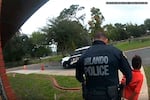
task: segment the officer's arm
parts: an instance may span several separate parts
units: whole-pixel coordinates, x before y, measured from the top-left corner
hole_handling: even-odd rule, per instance
[[[126,58],[123,54],[122,52],[120,55],[121,59],[120,57],[120,71],[125,75],[126,79],[126,85],[128,85],[132,78],[132,70]]]
[[[84,82],[84,77],[83,76],[84,72],[83,67],[83,63],[80,58],[77,63],[76,70],[76,79],[80,82]]]

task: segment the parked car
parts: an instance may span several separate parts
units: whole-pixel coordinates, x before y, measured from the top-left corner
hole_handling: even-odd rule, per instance
[[[61,63],[63,67],[63,68],[67,69],[66,68],[76,67],[75,66],[80,57],[90,46],[87,46],[83,47],[76,49],[75,50],[72,54],[69,54],[71,55],[63,58],[62,57]]]
[[[64,69],[65,68],[69,68],[70,64],[70,60],[69,62],[70,56],[66,56],[68,57],[65,57],[61,59],[61,63]]]

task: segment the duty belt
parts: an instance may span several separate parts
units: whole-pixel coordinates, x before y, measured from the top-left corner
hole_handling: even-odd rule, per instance
[[[93,89],[89,89],[87,90],[88,94],[101,95],[106,95],[107,91],[107,88],[102,87],[102,88]]]

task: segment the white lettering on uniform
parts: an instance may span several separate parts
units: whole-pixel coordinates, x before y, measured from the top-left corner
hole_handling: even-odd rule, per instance
[[[98,66],[98,65],[94,67],[94,66],[85,67],[84,70],[85,70],[85,74],[91,76],[105,76],[109,75],[109,74],[108,70],[109,71],[108,67],[110,66],[108,65],[100,65]]]
[[[104,64],[108,64],[108,56],[104,56],[104,60],[103,58],[104,62],[103,60]]]
[[[84,61],[84,65],[90,65],[91,59],[91,57],[87,57],[89,58],[85,58]]]
[[[103,64],[108,64],[108,56],[98,56],[94,57],[88,57],[84,59],[84,65],[90,65]]]
[[[84,65],[87,67],[84,68],[85,72],[85,74],[89,75],[90,76],[105,76],[109,75],[109,71],[108,67],[109,67],[108,63],[109,61],[108,56],[98,56],[94,57],[88,57],[84,59]]]

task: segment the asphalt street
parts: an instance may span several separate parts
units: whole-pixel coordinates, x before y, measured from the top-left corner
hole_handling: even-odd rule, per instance
[[[150,47],[145,48],[139,49],[127,51],[124,52],[127,57],[128,60],[131,65],[131,60],[134,55],[140,55],[142,58],[143,66],[149,66],[150,64]],[[63,68],[60,64],[60,63],[53,65],[50,63],[46,63],[45,62],[44,67],[45,65],[44,70],[69,70],[67,69],[63,69]],[[26,65],[26,68],[29,70],[41,70],[42,64],[34,64],[30,65]],[[7,69],[7,71],[14,70],[19,70],[23,69],[23,66],[20,66],[20,67],[9,69]]]
[[[139,49],[127,51],[126,50],[125,55],[126,55],[129,62],[131,65],[131,60],[134,55],[138,55],[141,56],[142,60],[142,65],[145,66],[150,66],[150,47],[148,47],[146,48]]]

